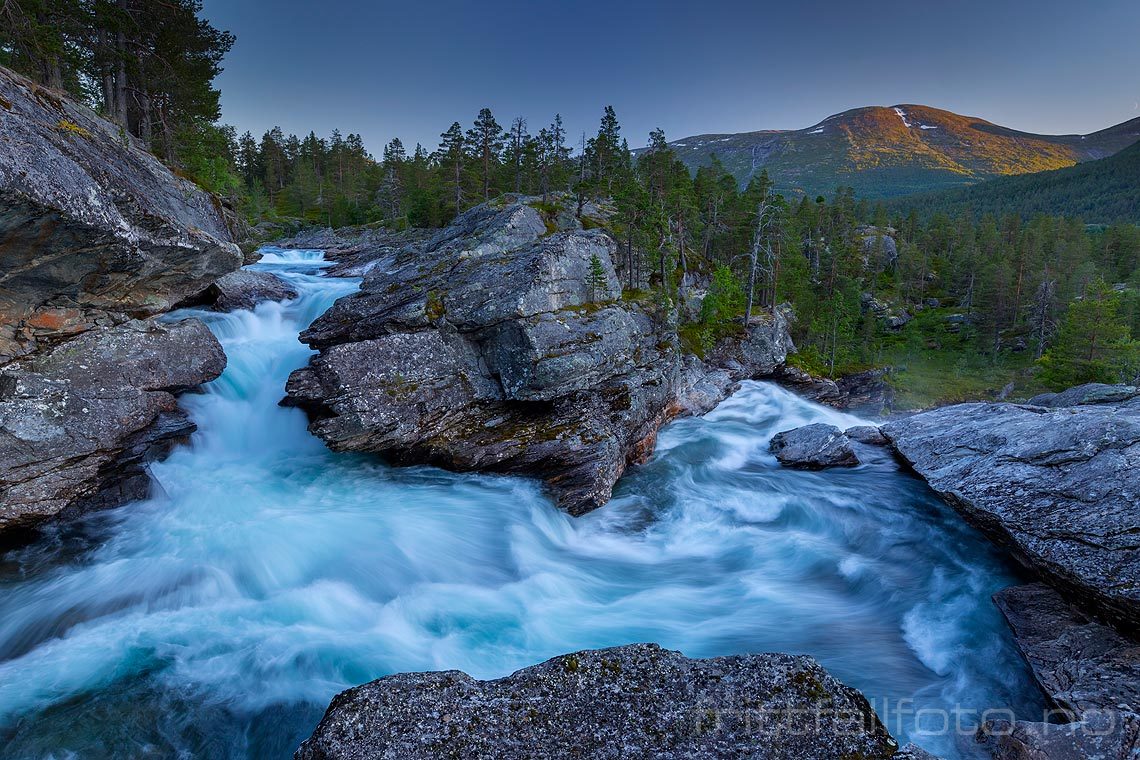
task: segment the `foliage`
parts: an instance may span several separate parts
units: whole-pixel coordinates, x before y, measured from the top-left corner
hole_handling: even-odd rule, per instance
[[[233,35],[216,29],[199,16],[202,0],[1,0],[0,5],[0,62],[26,74],[41,85],[68,93],[91,104],[131,136],[171,164],[207,184],[232,189],[236,185],[224,177],[233,156],[208,138],[220,114],[219,93],[212,82],[221,70],[221,61],[234,42]]]
[[[740,317],[744,308],[744,292],[738,279],[727,266],[721,265],[715,271],[707,294],[701,305],[700,321],[705,324],[715,324],[727,322]]]
[[[1140,345],[1132,340],[1130,330],[1119,315],[1120,297],[1101,280],[1096,280],[1089,285],[1084,295],[1069,305],[1055,341],[1039,362],[1045,367],[1041,377],[1048,386],[1058,390],[1077,384],[1095,382],[1114,383],[1135,381],[1139,374]]]
[[[978,219],[986,214],[997,215],[1014,213],[1027,217],[1037,214],[1062,215],[1079,218],[1086,222],[1099,224],[1140,223],[1140,142],[1112,156],[1067,168],[990,180],[969,187],[905,197],[891,202],[893,209],[913,208],[928,216],[938,213],[953,215],[967,213]]]

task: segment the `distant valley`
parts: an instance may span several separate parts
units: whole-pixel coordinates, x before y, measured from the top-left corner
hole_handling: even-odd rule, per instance
[[[1140,117],[1088,135],[1040,135],[1013,130],[976,117],[964,116],[927,106],[906,104],[888,107],[865,107],[842,112],[802,130],[771,130],[734,134],[708,134],[683,138],[669,143],[680,159],[692,169],[711,164],[713,155],[743,184],[765,168],[779,191],[796,194],[829,195],[839,186],[850,186],[863,198],[886,198],[926,191],[960,187],[996,177],[1058,169],[1112,155],[1140,140]]]

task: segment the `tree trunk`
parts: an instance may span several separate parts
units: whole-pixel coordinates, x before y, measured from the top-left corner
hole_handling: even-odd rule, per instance
[[[113,116],[114,121],[126,130],[128,126],[127,113],[127,90],[128,84],[126,64],[126,41],[124,33],[118,32],[116,45],[117,57],[115,69],[115,82],[114,86],[115,96],[115,110]]]

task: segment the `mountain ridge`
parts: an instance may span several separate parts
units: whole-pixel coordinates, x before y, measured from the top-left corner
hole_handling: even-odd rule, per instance
[[[778,190],[792,194],[829,195],[839,186],[852,186],[861,197],[884,198],[971,184],[991,178],[1057,169],[1110,156],[1140,140],[1140,117],[1087,134],[1049,135],[1018,131],[984,119],[917,104],[900,104],[892,106],[867,106],[840,112],[800,130],[762,130],[740,133],[713,133],[682,138],[668,144],[691,170],[710,165],[713,153],[742,185],[765,168]]]

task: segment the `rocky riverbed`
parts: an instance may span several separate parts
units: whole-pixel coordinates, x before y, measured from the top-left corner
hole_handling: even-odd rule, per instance
[[[360,293],[343,298],[301,335],[320,354],[289,378],[286,402],[309,412],[312,432],[337,451],[367,451],[401,463],[431,463],[451,469],[520,473],[542,477],[561,506],[575,515],[605,504],[626,467],[651,455],[659,427],[678,416],[704,413],[734,390],[740,380],[772,375],[793,348],[783,315],[770,316],[713,350],[708,363],[682,352],[673,310],[623,296],[615,261],[616,242],[603,230],[553,229],[527,198],[509,198],[476,207],[427,240],[397,248],[380,246],[366,267]]]
[[[979,736],[1000,758],[1132,757],[1140,747],[1140,559],[1140,388],[1094,384],[1036,397],[1025,404],[962,404],[924,412],[887,423],[881,428],[882,444],[886,444],[965,518],[1046,583],[1006,589],[994,596],[1039,684],[1057,711],[1052,722],[993,720],[980,727]],[[839,455],[849,450],[853,438],[880,443],[864,432],[815,425],[782,432],[773,442],[783,463],[793,466],[833,466],[851,463]]]

